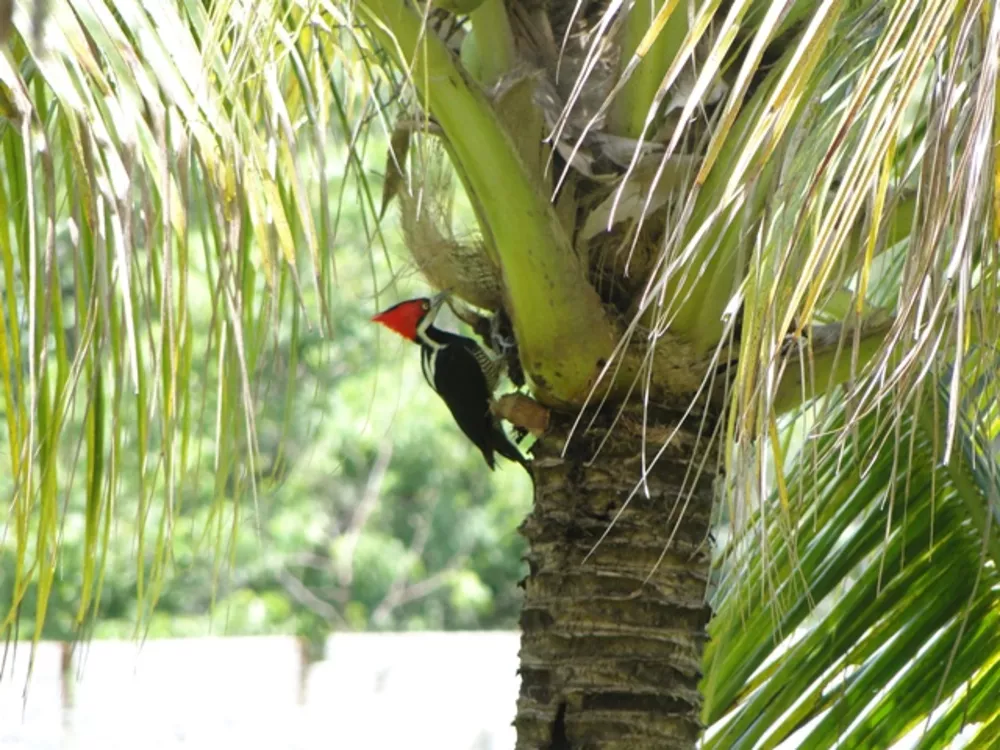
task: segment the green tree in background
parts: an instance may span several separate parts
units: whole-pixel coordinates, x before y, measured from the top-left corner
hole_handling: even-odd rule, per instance
[[[222,633],[298,633],[321,643],[330,629],[491,628],[516,626],[518,605],[512,584],[519,576],[523,545],[515,529],[527,509],[522,477],[508,475],[492,483],[445,426],[450,418],[433,394],[420,388],[417,362],[408,367],[400,351],[379,351],[364,309],[346,302],[351,291],[364,298],[364,278],[371,264],[360,254],[338,251],[339,300],[333,309],[336,326],[330,341],[308,334],[291,339],[291,320],[278,324],[278,339],[260,367],[261,393],[256,397],[261,478],[257,505],[244,503],[235,528],[230,487],[220,489],[224,504],[213,505],[214,414],[219,407],[213,393],[194,394],[204,401],[204,418],[193,419],[190,434],[192,461],[191,481],[181,486],[172,522],[167,575],[154,583],[153,597],[142,596],[139,576],[159,578],[155,568],[136,569],[135,556],[140,468],[133,453],[124,453],[118,507],[91,634],[131,636],[140,626],[147,635]],[[60,529],[61,556],[41,633],[44,638],[71,640],[81,635],[77,616],[85,561],[86,485],[70,483]],[[373,399],[379,378],[415,394],[408,408],[423,415],[419,423],[400,417],[399,399]],[[65,462],[72,466],[76,443],[84,433],[79,410],[66,427]],[[37,588],[31,587],[22,601],[21,633],[33,633]],[[204,370],[207,335],[193,345],[192,368]],[[16,544],[0,547],[5,572],[16,569]],[[347,222],[343,232],[347,245],[365,243],[360,228]],[[194,313],[193,331],[209,331],[210,309]],[[0,599],[13,602],[14,578],[0,578]],[[0,476],[0,493],[11,498],[15,490],[11,476]],[[162,509],[154,504],[146,524],[155,530],[162,519]],[[441,472],[436,456],[452,453],[456,460]],[[204,273],[194,271],[191,284],[205,286]],[[244,466],[236,456],[227,484]],[[426,480],[432,471],[439,471],[432,486]],[[292,387],[304,396],[286,398]],[[80,334],[67,326],[68,340]]]
[[[138,605],[145,613],[164,585],[187,503],[203,503],[194,524],[222,563],[249,555],[231,543],[266,504],[270,475],[299,499],[300,464],[280,455],[315,414],[351,426],[342,410],[414,399],[416,380],[330,389],[330,403],[299,410],[314,341],[347,336],[342,324],[418,290],[408,269],[484,313],[508,316],[532,396],[549,410],[548,430],[534,448],[534,503],[521,529],[528,543],[517,725],[519,748],[691,748],[702,734],[715,747],[771,746],[793,736],[805,746],[887,747],[907,736],[935,748],[962,734],[987,746],[1000,731],[994,696],[1000,674],[997,586],[998,280],[995,152],[1000,11],[992,1],[788,0],[626,3],[487,0],[429,8],[404,1],[168,3],[74,0],[55,6],[22,0],[0,24],[9,41],[0,64],[5,231],[0,236],[5,311],[0,321],[0,362],[10,467],[11,625],[31,600],[35,633],[40,635],[63,558],[76,552],[78,623],[94,610],[115,544],[133,544]],[[358,591],[343,600],[343,578],[313,579],[305,567],[354,543],[352,581],[386,591],[393,543],[431,551],[429,534],[473,520],[420,513],[430,527],[401,529],[407,514],[379,518],[388,546],[351,536],[372,480],[416,502],[465,504],[484,480],[450,471],[468,457],[444,418],[366,432],[367,416],[355,419],[337,471],[304,481],[325,528],[302,530],[299,564],[282,568],[283,587],[316,594],[349,623],[380,620],[379,603]],[[485,533],[470,547],[448,533],[424,580],[451,569],[449,590],[475,602],[478,584],[462,576],[492,544]],[[387,201],[399,213],[409,259],[393,258],[380,217]],[[79,484],[84,509],[79,547],[67,546],[65,494]],[[335,373],[372,346],[334,350],[324,366]],[[382,193],[365,165],[391,143]],[[371,263],[364,294],[337,262]],[[713,583],[711,527],[714,513],[726,522]],[[453,200],[468,200],[475,226],[454,225]]]

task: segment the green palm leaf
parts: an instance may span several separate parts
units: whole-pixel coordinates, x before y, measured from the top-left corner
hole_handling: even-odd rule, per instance
[[[926,416],[908,415],[888,426],[893,447],[879,448],[883,429],[874,413],[855,424],[860,456],[840,440],[846,418],[843,402],[834,405],[790,466],[786,479],[795,499],[788,516],[776,494],[764,504],[763,544],[741,539],[725,567],[724,579],[716,595],[721,607],[713,624],[706,679],[706,718],[713,723],[705,747],[771,747],[793,736],[797,747],[890,747],[907,737],[921,737],[919,747],[943,747],[971,724],[982,731],[984,718],[967,713],[969,705],[982,705],[995,688],[995,668],[1000,655],[997,571],[1000,467],[984,439],[983,421],[961,420],[956,455],[942,464],[943,429],[934,429],[933,403],[924,405]],[[942,388],[936,402],[942,411],[947,410],[947,388]]]
[[[17,542],[14,596],[2,624],[14,623],[29,587],[36,584],[35,637],[40,634],[59,553],[61,494],[81,480],[87,489],[86,537],[78,619],[82,625],[98,600],[125,453],[138,456],[136,567],[138,596],[147,612],[169,563],[171,528],[182,488],[199,459],[189,451],[193,415],[211,413],[215,424],[216,524],[226,524],[227,483],[246,456],[249,479],[237,479],[237,487],[255,494],[257,428],[255,422],[258,363],[268,344],[276,303],[301,306],[306,282],[313,311],[329,324],[327,301],[333,273],[329,252],[339,225],[325,201],[326,183],[302,169],[303,154],[328,158],[331,133],[316,101],[340,103],[340,126],[362,113],[340,95],[354,61],[336,42],[340,32],[319,37],[304,30],[310,15],[300,10],[281,11],[281,25],[268,16],[241,17],[235,5],[209,9],[202,3],[96,2],[57,4],[40,20],[32,3],[15,3],[10,43],[0,58],[3,91],[1,207],[6,220],[0,234],[4,312],[0,319],[0,375],[13,494],[8,517]],[[195,345],[217,366],[208,373],[193,370]],[[312,59],[329,63],[306,66],[300,47],[317,52]],[[191,284],[193,272],[207,276],[207,290]],[[300,128],[303,118],[318,123],[314,130]],[[77,434],[71,424],[79,418],[87,427]],[[314,209],[317,194],[325,198],[321,212]],[[66,446],[73,434],[81,435],[79,444]]]

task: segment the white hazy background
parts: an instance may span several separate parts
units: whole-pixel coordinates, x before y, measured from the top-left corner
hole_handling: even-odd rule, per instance
[[[5,750],[260,750],[513,750],[516,741],[512,723],[518,689],[518,633],[452,633],[338,634],[327,640],[325,658],[311,665],[303,676],[298,641],[287,637],[253,637],[152,640],[141,644],[125,641],[94,641],[76,650],[70,687],[72,704],[64,708],[60,644],[41,643],[35,652],[33,673],[25,696],[25,679],[31,654],[30,643],[8,648],[0,682],[0,749]]]

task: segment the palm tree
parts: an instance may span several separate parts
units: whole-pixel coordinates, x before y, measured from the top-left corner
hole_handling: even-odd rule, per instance
[[[974,733],[986,744],[1000,725],[990,694],[997,680],[997,471],[997,224],[994,189],[1000,11],[993,2],[829,0],[586,3],[474,0],[427,6],[397,0],[136,3],[125,0],[1,3],[2,181],[0,372],[14,492],[10,516],[17,547],[12,623],[30,583],[38,588],[37,628],[59,558],[60,490],[86,481],[88,508],[80,619],[93,608],[114,512],[122,450],[141,454],[140,518],[152,518],[137,542],[158,560],[139,588],[153,598],[168,557],[171,513],[189,465],[185,439],[199,393],[215,393],[218,486],[227,484],[241,455],[249,464],[241,486],[254,490],[256,373],[274,317],[313,306],[328,331],[335,272],[330,256],[342,196],[328,193],[332,132],[346,133],[345,162],[369,219],[373,247],[383,240],[376,218],[395,199],[414,263],[432,284],[513,328],[517,357],[548,425],[534,452],[535,506],[521,528],[530,545],[522,620],[521,689],[516,722],[519,748],[691,748],[710,721],[706,742],[721,747],[771,746],[796,733],[818,748],[850,735],[854,747],[885,747],[915,729],[927,747]],[[381,204],[363,169],[368,139],[381,132],[391,143]],[[210,373],[192,370],[193,308],[212,308]],[[471,205],[477,231],[470,237],[450,225],[453,182]],[[210,300],[195,298],[186,283],[195,265],[212,278]],[[79,412],[86,427],[81,445],[64,445],[67,418]],[[711,527],[724,531],[714,580]]]

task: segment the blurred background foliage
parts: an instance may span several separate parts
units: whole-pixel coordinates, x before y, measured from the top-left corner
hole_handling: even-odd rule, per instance
[[[349,176],[348,147],[342,139],[329,142],[327,195],[338,196],[336,240],[329,253],[336,279],[328,299],[330,337],[307,314],[321,308],[310,285],[302,285],[302,305],[278,321],[264,304],[259,335],[272,337],[254,375],[258,464],[250,466],[242,429],[217,424],[219,393],[203,386],[218,381],[218,357],[209,354],[213,312],[202,232],[192,226],[190,295],[191,370],[206,376],[188,381],[190,438],[186,440],[187,468],[173,503],[149,501],[165,487],[141,487],[135,399],[121,400],[122,441],[115,507],[108,505],[107,550],[100,552],[99,601],[81,614],[86,538],[86,462],[80,460],[85,428],[85,396],[73,400],[59,447],[59,471],[65,489],[59,535],[60,556],[41,636],[46,639],[223,634],[298,634],[318,646],[331,630],[486,629],[517,627],[523,544],[515,529],[530,505],[530,482],[519,467],[503,467],[491,474],[454,425],[442,401],[423,383],[417,348],[369,323],[370,315],[396,301],[428,292],[408,263],[395,220],[388,216],[380,234],[385,246],[372,252],[359,203],[365,198]],[[17,553],[11,506],[0,501],[0,602],[12,602]],[[38,579],[33,579],[8,635],[33,637]],[[65,279],[73,279],[72,221],[58,227],[56,255]],[[72,316],[75,287],[67,284],[63,334],[70,350],[81,335]],[[377,186],[386,144],[372,137],[364,166]],[[7,473],[0,474],[0,498],[14,497],[13,481]],[[0,430],[0,465],[10,465],[8,434]],[[153,433],[146,461],[154,461],[158,437]],[[0,278],[0,295],[20,294]],[[263,274],[257,274],[257,295],[265,300]],[[216,461],[229,469],[216,473]]]

